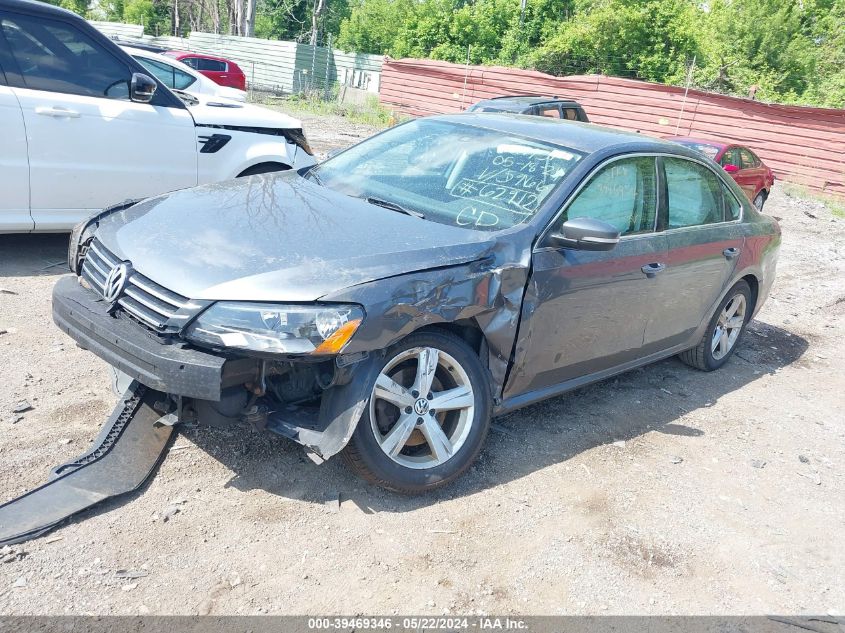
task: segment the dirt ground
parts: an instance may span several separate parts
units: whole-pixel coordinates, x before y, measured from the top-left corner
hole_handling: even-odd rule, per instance
[[[719,372],[704,374],[670,359],[500,418],[479,461],[456,485],[425,497],[404,498],[364,485],[336,459],[317,467],[291,442],[247,430],[189,431],[178,436],[157,475],[141,493],[107,503],[42,538],[0,552],[0,614],[506,614],[698,614],[821,613],[845,611],[845,341],[845,222],[816,202],[789,197],[778,186],[765,210],[781,220],[783,244],[775,290],[735,357]],[[103,361],[78,348],[51,323],[50,290],[63,269],[66,236],[0,236],[0,500],[11,498],[45,481],[51,467],[83,452],[114,405]],[[305,118],[311,141],[322,153],[370,133],[364,126]],[[118,578],[118,569],[145,573],[134,579]],[[33,408],[17,415],[12,410],[25,399]]]

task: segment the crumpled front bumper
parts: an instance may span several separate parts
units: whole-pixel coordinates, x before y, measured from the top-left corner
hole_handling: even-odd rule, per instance
[[[52,308],[54,322],[81,346],[148,387],[171,394],[205,400],[220,401],[222,390],[227,387],[252,381],[258,377],[258,360],[248,358],[230,359],[195,349],[179,342],[167,343],[128,318],[115,318],[108,313],[108,306],[92,292],[79,284],[75,275],[67,275],[59,280],[53,289]]]

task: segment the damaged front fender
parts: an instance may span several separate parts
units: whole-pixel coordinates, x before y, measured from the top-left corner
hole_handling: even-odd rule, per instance
[[[482,359],[489,371],[491,395],[498,401],[507,377],[517,333],[523,297],[529,269],[527,249],[499,243],[475,261],[410,273],[353,286],[343,291],[322,297],[323,301],[356,303],[364,306],[368,315],[337,361],[340,379],[323,392],[318,416],[292,406],[269,414],[266,427],[305,446],[317,461],[322,461],[341,451],[349,441],[368,404],[372,388],[390,347],[416,331],[430,326],[470,325],[480,331],[484,341]]]
[[[529,249],[520,245],[518,240],[503,240],[492,245],[482,257],[469,263],[420,271],[351,287],[343,291],[325,296],[321,300],[356,303],[365,306],[368,316],[344,351],[345,355],[384,350],[423,327],[449,324],[472,325],[481,331],[489,352],[489,358],[481,360],[487,362],[491,377],[491,391],[494,398],[500,397],[507,375],[518,328],[522,302],[529,271]]]
[[[355,363],[347,375],[347,367],[341,370],[347,376],[347,382],[335,385],[324,391],[316,423],[294,408],[272,412],[267,420],[267,429],[291,439],[304,446],[315,460],[321,462],[338,453],[346,446],[367,406],[372,388],[381,367],[381,355],[367,355],[363,359]]]

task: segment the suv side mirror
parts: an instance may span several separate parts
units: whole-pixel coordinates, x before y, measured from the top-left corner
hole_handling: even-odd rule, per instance
[[[130,86],[130,100],[142,103],[149,103],[152,99],[157,87],[156,83],[152,78],[145,74],[136,72],[132,76]]]
[[[616,228],[604,221],[583,217],[569,220],[561,226],[561,231],[550,233],[547,237],[547,241],[551,246],[593,251],[607,251],[613,249],[619,241],[620,233]]]
[[[723,166],[724,169],[727,173],[731,174],[735,173],[739,171],[739,168],[735,165],[731,164],[727,164]]]

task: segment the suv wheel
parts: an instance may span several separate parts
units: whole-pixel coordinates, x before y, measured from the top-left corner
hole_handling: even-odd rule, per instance
[[[397,492],[416,494],[447,484],[464,472],[479,454],[489,429],[492,404],[486,373],[477,355],[463,340],[449,333],[438,331],[427,331],[413,334],[389,349],[371,392],[368,406],[343,454],[348,464],[368,481]]]

